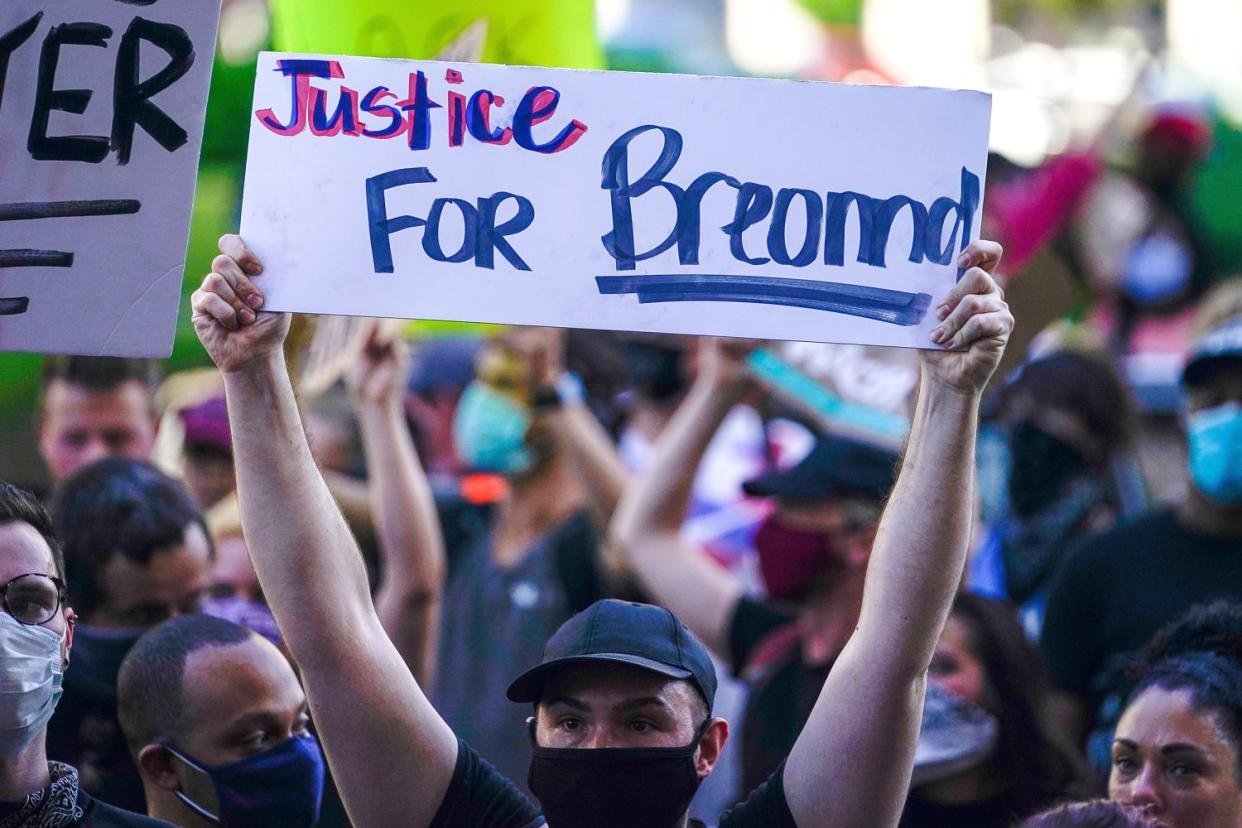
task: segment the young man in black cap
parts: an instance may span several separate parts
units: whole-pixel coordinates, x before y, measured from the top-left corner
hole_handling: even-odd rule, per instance
[[[713,682],[700,646],[666,611],[642,606],[602,603],[552,636],[544,664],[510,687],[511,698],[533,699],[531,787],[543,797],[543,816],[454,736],[427,700],[377,620],[356,546],[311,458],[283,360],[288,315],[256,313],[263,296],[251,280],[263,267],[238,237],[222,238],[222,255],[192,300],[197,333],[224,376],[234,436],[242,517],[265,592],[302,674],[325,749],[354,824],[577,828],[589,826],[683,826],[690,793],[712,768],[728,736],[728,723],[709,715]],[[990,273],[999,258],[999,246],[981,241],[962,253],[964,275],[939,307],[933,341],[946,349],[924,352],[922,387],[906,460],[873,549],[858,628],[842,653],[786,763],[751,800],[723,820],[723,826],[878,826],[895,824],[908,786],[928,666],[963,568],[969,531],[975,430],[981,391],[999,361],[1014,322]]]
[[[1112,734],[1121,706],[1133,685],[1128,667],[1159,628],[1177,618],[1194,605],[1221,598],[1242,600],[1242,281],[1223,286],[1203,306],[1196,327],[1203,331],[1191,352],[1183,372],[1190,486],[1177,507],[1160,509],[1087,540],[1069,551],[1051,587],[1041,642],[1058,695],[1057,706],[1062,728],[1076,740],[1085,740],[1092,766],[1106,773],[1111,762]]]
[[[799,737],[833,665],[858,624],[869,560],[884,503],[895,481],[900,458],[896,453],[853,439],[831,435],[821,436],[800,464],[745,483],[747,494],[773,498],[773,510],[756,532],[755,547],[768,598],[765,602],[748,596],[742,582],[722,569],[702,550],[685,541],[681,532],[696,474],[711,440],[733,407],[755,387],[745,363],[746,345],[737,342],[705,340],[700,349],[700,369],[693,387],[657,443],[650,469],[627,489],[612,527],[615,548],[652,598],[671,609],[750,686],[742,722],[742,792],[752,790],[780,766]]]

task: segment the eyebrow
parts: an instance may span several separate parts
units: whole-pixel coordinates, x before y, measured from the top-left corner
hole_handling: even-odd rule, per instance
[[[1207,752],[1199,746],[1187,743],[1174,743],[1161,747],[1160,751],[1162,755],[1167,755],[1182,752],[1190,752],[1201,755],[1207,755]],[[1137,750],[1139,747],[1136,743],[1127,739],[1119,738],[1114,740],[1114,744],[1132,750]]]
[[[667,712],[671,712],[671,708],[666,701],[658,697],[650,696],[630,700],[614,705],[613,712],[624,713],[650,707],[658,707]]]
[[[612,706],[611,713],[624,713],[651,707],[657,707],[667,712],[672,712],[671,706],[664,700],[655,696],[648,696],[624,701]],[[544,704],[547,708],[558,704],[584,712],[590,712],[590,705],[581,700],[564,695],[551,696]]]

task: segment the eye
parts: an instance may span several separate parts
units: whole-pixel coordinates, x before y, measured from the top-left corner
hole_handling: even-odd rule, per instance
[[[271,741],[269,734],[265,731],[256,731],[246,736],[242,743],[246,748],[258,751],[268,746]]]
[[[575,717],[563,717],[558,720],[558,726],[565,731],[573,732],[578,730],[581,725],[581,720]]]
[[[654,729],[654,726],[650,722],[642,720],[633,720],[629,726],[632,731],[638,733],[647,733]]]
[[[299,716],[294,725],[293,731],[294,735],[301,736],[308,735],[310,726],[310,718],[304,713]]]
[[[1123,776],[1129,776],[1137,772],[1138,764],[1132,757],[1123,755],[1114,757],[1113,762],[1114,768]]]
[[[1190,781],[1202,775],[1199,768],[1188,764],[1177,764],[1169,767],[1168,771],[1170,776],[1179,781]]]

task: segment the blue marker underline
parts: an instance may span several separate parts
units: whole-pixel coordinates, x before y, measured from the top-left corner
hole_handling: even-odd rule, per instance
[[[715,302],[737,302],[780,305],[832,312],[904,326],[918,325],[923,320],[931,303],[931,295],[841,283],[789,278],[716,274],[650,274],[646,275],[597,275],[596,279],[599,292],[605,295],[635,294],[641,304],[696,301]]]

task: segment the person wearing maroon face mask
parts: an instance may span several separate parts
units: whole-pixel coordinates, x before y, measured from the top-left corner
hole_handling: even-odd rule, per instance
[[[835,661],[858,623],[868,562],[884,502],[895,481],[899,458],[895,453],[850,438],[822,435],[801,463],[745,483],[744,490],[752,496],[772,498],[774,509],[755,534],[755,547],[768,598],[762,601],[744,595],[744,587],[722,569],[715,566],[698,590],[680,588],[685,571],[651,536],[682,523],[697,467],[711,439],[730,410],[752,387],[743,363],[744,348],[735,343],[707,344],[700,357],[703,368],[677,415],[683,429],[676,435],[680,451],[660,453],[644,484],[649,496],[632,498],[635,505],[613,523],[613,535],[625,561],[652,595],[668,606],[751,687],[742,725],[741,790],[750,791],[778,767],[794,744]],[[695,550],[681,547],[678,554],[695,555]]]

